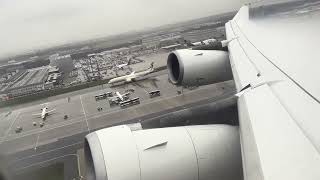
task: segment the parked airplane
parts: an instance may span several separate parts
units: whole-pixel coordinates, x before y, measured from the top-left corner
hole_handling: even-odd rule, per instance
[[[115,93],[117,97],[120,101],[123,101],[128,98],[128,97],[130,93],[128,93],[120,94],[117,90],[116,93]]]
[[[130,57],[127,63],[125,63],[117,65],[116,66],[117,69],[119,69],[123,70],[123,68],[131,64],[132,57],[131,59]]]
[[[122,94],[120,92],[116,91],[115,94],[117,96],[115,96],[108,98],[108,100],[110,105],[114,105],[119,104],[119,103],[124,101],[128,99],[129,99],[129,98],[130,93],[129,92]]]
[[[120,82],[130,82],[135,80],[140,77],[142,77],[154,71],[153,65],[153,61],[150,65],[150,67],[146,70],[139,72],[135,73],[134,70],[131,74],[119,77],[114,78],[109,81],[108,84],[112,84]]]
[[[170,81],[174,84],[186,86],[203,85],[225,81],[233,78],[237,92],[235,98],[237,125],[232,125],[226,123],[186,126],[162,128],[161,123],[167,119],[163,118],[155,123],[149,122],[148,130],[143,124],[145,119],[139,119],[139,123],[133,127],[129,125],[117,126],[96,131],[86,136],[84,148],[86,160],[88,180],[112,179],[133,180],[149,179],[184,180],[198,179],[207,180],[217,179],[230,180],[278,180],[282,179],[299,180],[320,180],[320,174],[320,78],[319,74],[320,60],[319,46],[320,38],[320,1],[301,1],[280,1],[281,4],[274,4],[278,1],[259,1],[243,6],[232,20],[228,21],[225,26],[227,39],[221,43],[221,47],[214,50],[194,50],[186,49],[174,51],[168,55],[167,63]],[[212,117],[212,119],[227,118],[230,113]],[[224,110],[224,107],[214,106],[210,110]],[[221,50],[224,45],[229,48],[225,51]],[[195,111],[190,111],[190,120]],[[172,119],[174,112],[168,119]],[[201,121],[202,117],[196,120]]]
[[[34,116],[38,116],[44,120],[46,120],[47,116],[51,115],[49,114],[51,113],[57,109],[53,109],[49,111],[48,112],[48,107],[45,107],[41,109],[41,113],[33,114]]]

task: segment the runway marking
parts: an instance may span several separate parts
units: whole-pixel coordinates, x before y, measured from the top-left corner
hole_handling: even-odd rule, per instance
[[[11,130],[12,127],[15,122],[18,118],[20,114],[20,112],[18,112],[17,115],[11,123],[8,129],[2,139],[0,145],[3,141],[4,142],[8,135]]]
[[[81,141],[76,143],[75,143],[61,147],[53,149],[47,151],[32,155],[21,158],[18,159],[13,161],[11,164],[13,164],[20,161],[30,158],[38,156],[49,153],[55,151],[57,151],[61,149],[67,148],[73,146],[78,145],[83,143],[83,141]]]
[[[79,177],[83,177],[82,176],[80,165],[80,159],[78,153],[77,156],[77,163],[78,167],[77,165],[78,169],[78,172],[79,174],[78,173]]]
[[[58,159],[69,156],[74,156],[78,159],[79,159],[78,154],[66,154],[68,155],[64,155],[57,157],[53,158],[43,161],[36,163],[30,164],[32,165],[25,166],[21,168],[17,169],[17,171],[20,171],[24,169],[29,168],[33,166],[34,166],[48,162]],[[80,174],[80,169],[78,169],[78,173]]]
[[[80,121],[74,121],[70,123],[65,123],[59,126],[55,126],[51,128],[43,129],[45,130],[37,131],[40,133],[52,130],[58,128],[65,126],[71,125],[76,123],[83,122],[83,120],[78,120]],[[31,133],[22,135],[22,136],[15,137],[7,140],[2,141],[5,142],[21,138],[32,135],[35,135],[36,133],[37,132],[33,132]]]
[[[85,119],[88,131],[90,134],[90,129],[89,128],[87,116],[85,111],[82,99],[82,95],[80,95],[80,100],[81,104]]]

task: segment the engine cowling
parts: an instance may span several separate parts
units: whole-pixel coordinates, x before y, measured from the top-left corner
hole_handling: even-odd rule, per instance
[[[228,52],[219,50],[197,50],[183,49],[174,51],[168,55],[167,64],[168,69],[169,73],[169,78],[172,83],[177,85],[190,86],[198,86],[203,85],[220,82],[232,79],[232,75],[231,66],[229,60]]]
[[[238,128],[234,126],[222,125],[189,126],[132,131],[128,125],[123,125],[104,129],[92,133],[86,136],[85,141],[85,153],[87,169],[87,180],[142,180],[159,180],[199,180],[210,180],[214,179],[225,180],[233,180],[242,179],[242,166]]]

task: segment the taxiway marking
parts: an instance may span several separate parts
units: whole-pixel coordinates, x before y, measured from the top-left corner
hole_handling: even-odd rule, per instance
[[[49,153],[60,150],[66,148],[77,145],[82,144],[83,144],[83,141],[81,141],[76,143],[75,143],[61,147],[53,149],[43,152],[36,154],[35,154],[28,156],[24,157],[14,160],[12,164],[16,163],[20,161],[24,161],[23,160],[38,156]]]
[[[11,123],[10,126],[3,137],[0,144],[3,142],[4,142],[4,141],[7,137],[12,128],[13,124],[15,123],[18,118],[20,114],[20,112],[18,112],[17,115]]]
[[[80,95],[80,100],[82,108],[86,123],[89,134],[90,132],[90,128],[89,128],[87,116],[85,111],[82,99],[82,95]]]

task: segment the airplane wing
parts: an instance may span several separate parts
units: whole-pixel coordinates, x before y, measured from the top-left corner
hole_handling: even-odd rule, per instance
[[[53,109],[49,111],[46,113],[51,113],[55,111],[57,109]]]
[[[31,115],[35,116],[40,116],[42,114],[40,113],[36,113]]]
[[[248,180],[277,179],[320,179],[320,120],[320,91],[319,76],[320,58],[319,49],[320,35],[320,3],[304,3],[294,2],[294,4],[270,5],[261,7],[249,6],[242,7],[236,16],[226,24],[227,39],[233,39],[228,45],[230,62],[239,97],[238,101],[239,123],[244,175],[244,179]]]
[[[121,95],[124,97],[125,96],[129,96],[131,94],[128,92]]]

